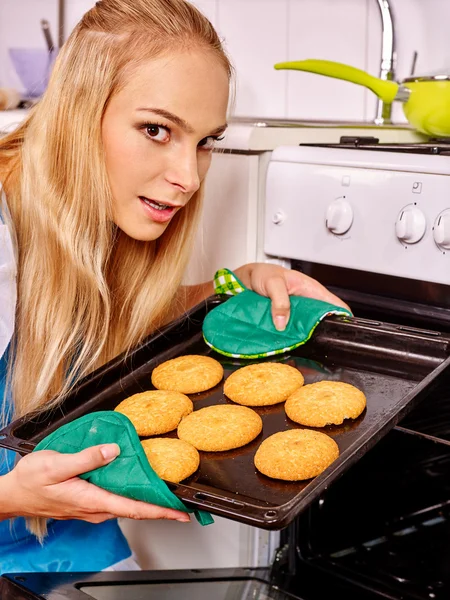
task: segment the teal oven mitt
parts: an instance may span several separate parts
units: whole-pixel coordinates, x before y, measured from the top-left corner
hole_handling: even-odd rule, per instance
[[[278,331],[274,326],[271,313],[271,300],[246,288],[229,269],[220,269],[215,275],[215,293],[234,295],[231,299],[221,304],[208,313],[203,324],[203,335],[206,343],[216,351],[230,357],[251,359],[267,357],[288,352],[308,341],[319,323],[325,316],[332,314],[351,316],[351,312],[338,306],[314,299],[296,296],[290,296],[291,307],[289,323],[284,331]]]
[[[111,443],[117,443],[121,450],[120,455],[109,464],[83,474],[80,477],[115,494],[188,513],[193,512],[201,525],[207,525],[215,522],[208,512],[188,509],[179,498],[172,493],[166,484],[155,472],[150,465],[143,449],[137,433],[128,417],[115,411],[103,411],[88,414],[60,427],[45,438],[33,450],[52,450],[62,453],[74,453],[95,445]]]

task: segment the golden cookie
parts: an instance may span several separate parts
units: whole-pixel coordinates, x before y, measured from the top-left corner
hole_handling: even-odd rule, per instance
[[[262,431],[262,419],[254,410],[242,406],[226,405],[214,405],[196,411],[184,418],[178,426],[178,437],[190,443],[199,450],[208,451],[222,451],[234,449],[245,445],[254,439]]]
[[[198,355],[186,355],[172,359],[161,364],[153,370],[151,381],[156,388],[162,390],[170,390],[190,394],[201,392],[214,387],[223,379],[223,368],[221,364],[211,357]]]
[[[287,416],[295,422],[312,427],[323,427],[330,424],[340,425],[345,419],[355,419],[362,413],[366,405],[366,398],[362,391],[347,383],[332,381],[321,381],[303,387],[292,394],[286,402],[285,409]]]
[[[182,418],[192,412],[193,408],[192,401],[186,396],[178,392],[166,391],[155,391],[148,391],[136,394],[122,401],[114,410],[127,416],[135,427],[139,436],[148,436],[162,434],[174,430],[178,425]]]
[[[339,449],[335,441],[330,437],[322,433],[311,430],[294,429],[273,434],[262,442],[254,457],[254,463],[258,471],[271,478],[293,481],[309,479],[322,473],[339,455]]]
[[[264,362],[264,363],[252,364],[237,370],[228,377],[224,385],[224,392],[226,396],[236,403],[248,406],[259,406],[272,405],[285,401],[288,396],[304,384],[304,379],[301,373],[294,367],[281,363]]]
[[[143,448],[151,466],[160,478],[173,483],[177,483],[185,479],[194,473],[199,468],[200,459],[198,451],[190,444],[182,440],[174,438],[155,438],[142,441]]]

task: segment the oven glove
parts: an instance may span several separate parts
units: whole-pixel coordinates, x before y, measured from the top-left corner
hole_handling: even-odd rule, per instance
[[[128,417],[115,411],[102,411],[88,414],[60,427],[45,438],[33,450],[52,450],[63,453],[74,453],[98,444],[117,443],[121,451],[118,457],[109,464],[83,474],[80,477],[115,494],[184,512],[193,513],[201,525],[207,525],[214,522],[212,516],[207,512],[187,508],[179,498],[172,493],[167,485],[155,472],[150,465],[143,449],[137,433]]]
[[[298,296],[290,296],[291,308],[289,321],[284,331],[277,331],[272,320],[270,298],[262,296],[246,288],[230,270],[222,269],[215,274],[215,293],[233,295],[232,298],[211,310],[204,319],[203,334],[205,342],[216,351],[229,357],[252,359],[267,357],[288,352],[307,342],[322,319],[331,314],[351,316],[351,312],[341,307],[315,299]]]

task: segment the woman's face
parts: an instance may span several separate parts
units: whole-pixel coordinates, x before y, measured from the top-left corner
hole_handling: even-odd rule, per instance
[[[206,50],[192,50],[158,58],[144,63],[134,70],[124,86],[111,100],[105,112],[102,125],[102,135],[108,176],[113,196],[113,219],[121,230],[134,239],[145,241],[155,240],[162,234],[175,214],[183,208],[198,189],[208,170],[215,141],[225,131],[229,85],[228,76],[224,67],[212,53]]]

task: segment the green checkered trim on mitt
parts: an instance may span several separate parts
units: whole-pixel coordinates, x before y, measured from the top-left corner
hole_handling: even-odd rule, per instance
[[[215,293],[218,294],[236,295],[246,290],[244,285],[231,270],[224,268],[217,271],[214,276],[214,281]]]

